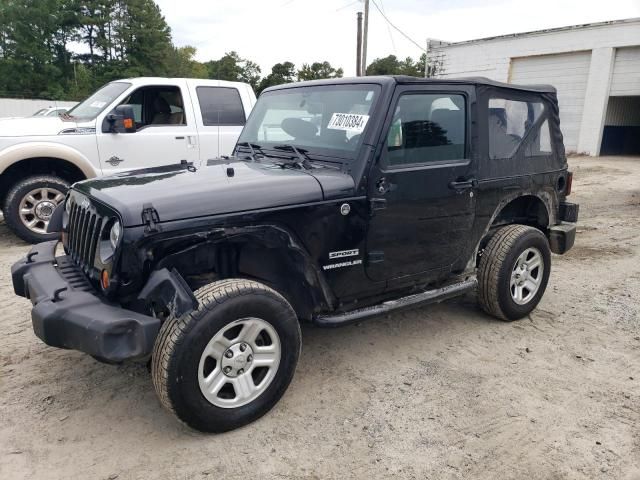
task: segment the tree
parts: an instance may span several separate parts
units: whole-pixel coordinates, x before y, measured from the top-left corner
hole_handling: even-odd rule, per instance
[[[128,16],[123,30],[120,34],[120,40],[123,44],[125,55],[124,62],[125,66],[124,71],[127,76],[156,75],[163,76],[169,74],[168,61],[173,48],[170,29],[161,13],[160,8],[151,0],[126,0],[126,11]]]
[[[0,95],[80,100],[105,83],[118,78],[146,75],[222,79],[249,83],[258,92],[270,86],[301,80],[342,77],[343,70],[332,66],[329,62],[305,63],[297,72],[294,63],[287,61],[273,65],[269,74],[262,79],[259,64],[241,57],[236,51],[227,52],[221,59],[201,63],[195,60],[196,48],[189,46],[177,47],[172,44],[171,30],[154,0],[0,0]],[[406,61],[405,70],[414,63]]]
[[[240,81],[245,82],[250,84],[254,90],[257,90],[259,86],[261,70],[257,63],[253,62],[249,60],[244,60],[244,64],[242,68],[241,74],[238,79]]]
[[[73,38],[75,4],[71,1],[59,0],[4,0],[0,9],[0,40],[1,44],[0,67],[0,90],[13,94],[59,98],[64,92],[63,86],[70,69],[70,56],[67,49],[67,43]]]
[[[381,58],[376,58],[372,63],[368,65],[366,72],[367,75],[405,75],[423,77],[425,70],[426,54],[422,54],[419,60],[415,62],[410,56],[400,61],[395,55],[391,55]]]
[[[214,79],[245,82],[251,84],[254,89],[257,88],[260,77],[260,67],[254,62],[242,58],[234,51],[226,53],[218,60],[213,60],[209,61],[204,64],[208,72],[208,77]]]
[[[341,68],[336,69],[332,67],[330,63],[326,61],[322,62],[315,62],[310,65],[305,62],[300,70],[298,70],[297,75],[298,81],[332,78],[339,78],[343,76],[343,69]]]
[[[265,89],[269,87],[281,84],[294,82],[296,77],[295,65],[291,62],[287,61],[273,65],[271,73],[266,77],[263,78],[259,84],[258,93],[260,93]]]
[[[184,47],[172,47],[172,51],[169,57],[167,66],[171,76],[177,77],[194,78],[208,78],[208,71],[205,65],[193,59],[197,50],[191,46],[186,46]]]

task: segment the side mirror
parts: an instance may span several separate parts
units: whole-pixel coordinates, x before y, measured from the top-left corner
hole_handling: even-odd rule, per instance
[[[136,132],[136,127],[133,106],[129,105],[119,105],[105,118],[108,125],[107,131],[113,133],[132,133]]]

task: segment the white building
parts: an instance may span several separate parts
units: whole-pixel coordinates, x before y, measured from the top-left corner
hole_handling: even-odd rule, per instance
[[[577,152],[591,155],[608,154],[640,154],[640,18],[636,18],[550,29],[454,43],[429,41],[429,58],[437,64],[439,77],[483,76],[499,81],[522,84],[551,84],[557,88],[562,129],[567,152]]]

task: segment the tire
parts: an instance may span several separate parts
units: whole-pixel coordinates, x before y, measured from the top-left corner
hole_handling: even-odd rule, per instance
[[[490,238],[480,259],[478,270],[478,299],[481,306],[487,313],[501,320],[510,321],[520,319],[526,316],[537,306],[543,295],[548,282],[551,266],[551,258],[548,240],[542,232],[532,227],[521,225],[510,225],[501,228]],[[533,266],[540,260],[538,268]]]
[[[161,403],[180,420],[189,426],[200,431],[220,433],[243,426],[259,418],[270,410],[284,394],[293,377],[301,349],[301,332],[297,316],[288,302],[274,290],[258,282],[241,279],[230,279],[211,283],[194,292],[200,304],[198,309],[179,318],[169,317],[162,326],[154,346],[151,363],[153,384]],[[258,365],[277,357],[264,352],[275,352],[280,349],[279,359],[268,367]],[[247,394],[252,388],[259,390],[257,397],[250,397],[255,393]],[[233,358],[227,358],[228,350],[233,350]],[[213,354],[205,355],[205,348]],[[241,350],[244,343],[246,350]]]
[[[3,211],[6,224],[18,237],[30,243],[38,243],[53,240],[59,237],[59,233],[45,233],[53,208],[63,200],[70,184],[64,179],[50,175],[37,175],[25,178],[16,183],[9,191],[5,199]],[[22,207],[30,209],[31,213],[21,213]],[[28,226],[28,222],[32,222],[32,227]]]

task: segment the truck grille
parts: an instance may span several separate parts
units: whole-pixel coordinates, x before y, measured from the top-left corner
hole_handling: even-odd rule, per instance
[[[75,202],[77,198],[72,197],[69,199],[72,203],[68,226],[67,252],[75,263],[87,274],[92,270],[96,253],[100,239],[102,229],[103,225],[108,219],[101,217],[92,207],[90,203],[86,198],[79,203]]]

